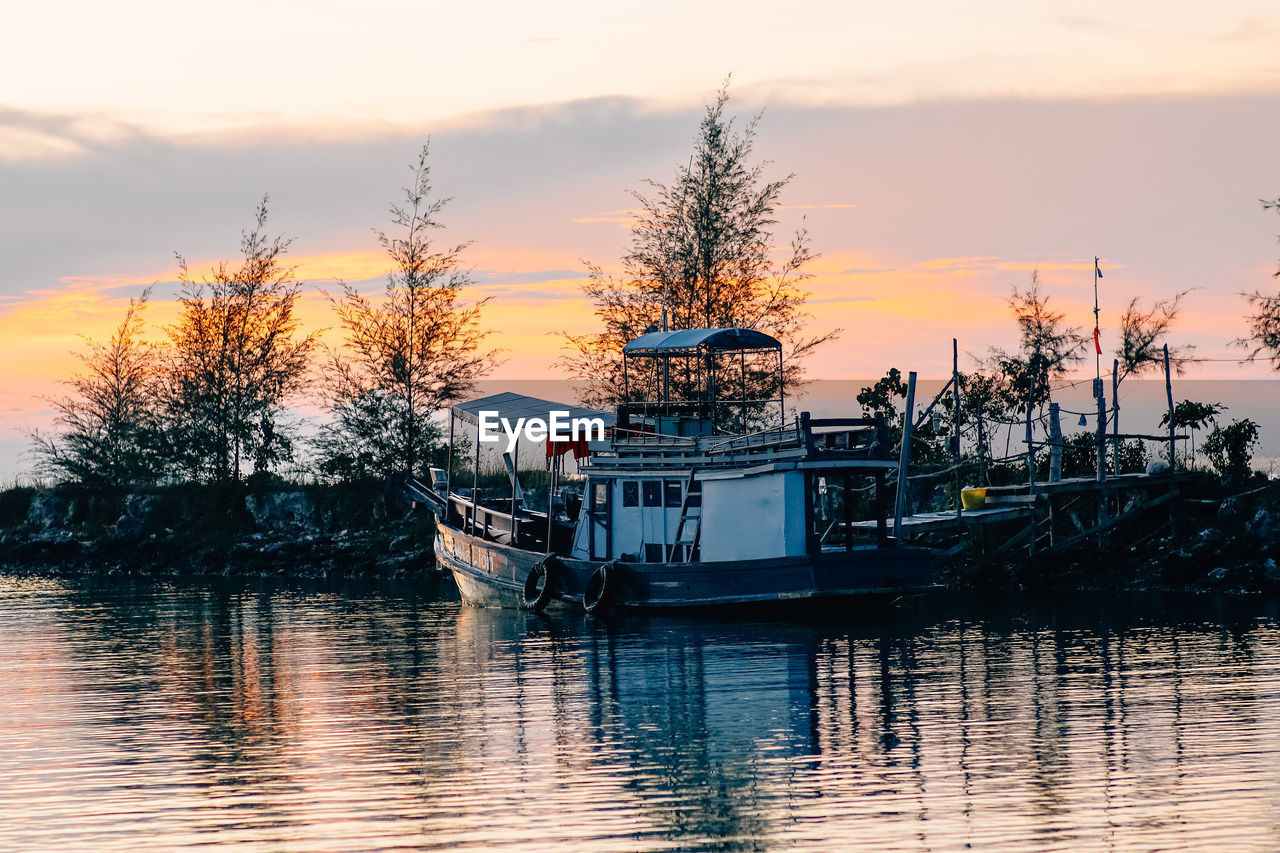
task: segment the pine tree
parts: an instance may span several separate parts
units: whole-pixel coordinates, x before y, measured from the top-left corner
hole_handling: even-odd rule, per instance
[[[143,313],[151,292],[149,287],[137,300],[130,300],[124,319],[105,343],[86,339],[88,351],[77,355],[85,370],[66,382],[73,394],[50,400],[57,412],[55,434],[31,433],[38,469],[55,478],[115,489],[152,482],[158,477],[160,461],[156,453],[159,424],[157,409],[157,350],[143,337]]]
[[[621,347],[630,340],[661,324],[665,305],[669,329],[740,327],[769,333],[783,342],[788,387],[803,382],[803,359],[839,332],[804,333],[806,294],[799,285],[810,276],[803,269],[814,258],[805,229],[797,230],[783,261],[772,257],[780,198],[792,175],[769,181],[765,175],[765,163],[752,162],[759,114],[739,130],[726,112],[728,82],[706,108],[689,165],[680,168],[670,185],[648,180],[646,190],[632,192],[640,207],[632,232],[631,247],[622,259],[623,276],[616,280],[597,265],[590,265],[584,291],[594,302],[603,328],[597,334],[565,335],[570,353],[560,363],[582,384],[582,400],[590,405],[605,406],[621,401]],[[751,371],[749,382],[766,396],[776,396],[775,363],[761,364]],[[737,395],[744,390],[727,383],[723,391]]]
[[[255,471],[263,471],[291,456],[292,445],[285,421],[285,402],[306,390],[309,358],[315,344],[315,333],[300,335],[295,310],[301,287],[293,268],[283,262],[290,240],[266,237],[267,201],[265,197],[256,212],[254,229],[241,235],[241,261],[235,268],[223,261],[197,280],[180,254],[181,308],[177,323],[169,329],[170,345],[162,392],[168,454],[174,465],[193,479],[240,480],[244,464],[252,459]]]
[[[440,453],[440,431],[433,418],[442,407],[470,392],[478,379],[494,366],[497,351],[483,348],[485,334],[478,321],[485,299],[469,304],[462,298],[471,278],[460,262],[467,243],[437,249],[430,236],[442,226],[436,218],[449,199],[432,199],[427,145],[423,147],[413,171],[412,185],[405,188],[405,202],[390,207],[397,234],[376,232],[380,244],[393,265],[382,299],[369,298],[343,283],[341,295],[330,298],[345,334],[344,347],[329,351],[323,388],[334,420],[325,426],[317,442],[323,471],[332,476],[356,478],[418,471]]]

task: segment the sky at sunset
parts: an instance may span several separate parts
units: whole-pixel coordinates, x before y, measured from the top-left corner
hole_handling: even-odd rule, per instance
[[[1242,292],[1275,287],[1280,219],[1258,203],[1280,195],[1280,7],[1272,2],[857,3],[655,2],[625,8],[608,3],[226,2],[204,6],[124,0],[118,3],[50,2],[7,10],[0,46],[0,477],[22,469],[23,430],[47,426],[58,379],[73,371],[79,338],[107,335],[130,297],[156,282],[149,322],[154,334],[175,315],[177,251],[197,270],[234,255],[259,199],[270,193],[270,231],[294,237],[291,254],[308,286],[301,315],[312,329],[335,325],[321,293],[341,278],[365,290],[380,288],[387,266],[374,241],[422,143],[431,138],[433,184],[448,197],[442,241],[468,242],[475,297],[491,297],[483,322],[506,355],[496,378],[554,377],[561,331],[591,331],[594,317],[580,290],[585,260],[613,268],[628,242],[630,196],[646,177],[667,181],[688,158],[703,105],[731,72],[731,109],[744,120],[763,108],[756,150],[776,176],[795,175],[784,194],[778,242],[804,223],[820,256],[808,285],[814,329],[841,328],[843,334],[810,361],[819,378],[873,378],[892,365],[933,378],[950,372],[950,338],[959,338],[964,366],[1016,337],[1003,299],[1037,269],[1055,304],[1079,327],[1092,328],[1092,258],[1102,256],[1103,347],[1114,347],[1113,322],[1131,296],[1148,302],[1189,288],[1175,338],[1197,347],[1196,379],[1271,377],[1263,366],[1240,367],[1230,342],[1244,333]]]

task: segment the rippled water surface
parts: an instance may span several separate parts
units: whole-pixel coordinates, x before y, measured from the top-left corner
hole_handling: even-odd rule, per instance
[[[1280,849],[1280,633],[1273,605],[1255,600],[1090,598],[984,608],[936,602],[915,614],[778,621],[638,617],[598,620],[578,615],[541,616],[460,606],[442,581],[437,586],[324,588],[249,584],[102,582],[0,577],[0,849],[133,850],[229,845],[268,850],[365,850],[397,848],[954,850],[959,849]]]

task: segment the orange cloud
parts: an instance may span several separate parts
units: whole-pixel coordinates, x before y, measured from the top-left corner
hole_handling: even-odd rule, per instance
[[[824,209],[850,209],[857,208],[858,204],[848,203],[832,203],[830,204],[811,204],[789,205],[777,205],[776,210],[801,210]]]
[[[811,292],[809,327],[815,332],[843,328],[842,337],[821,349],[809,364],[810,375],[819,378],[863,378],[881,375],[891,365],[932,378],[950,373],[951,337],[959,337],[964,369],[975,363],[963,353],[984,356],[990,346],[1015,347],[1017,332],[1005,303],[1009,272],[1040,267],[1056,306],[1078,328],[1092,327],[1092,291],[1070,285],[1092,267],[1092,259],[1034,263],[991,256],[905,260],[864,248],[831,252],[811,264],[812,277],[800,285]],[[77,371],[85,337],[105,340],[122,319],[129,291],[148,282],[134,275],[67,279],[61,289],[36,291],[0,304],[0,358],[6,366],[0,392],[0,428],[45,424],[50,414],[40,395],[59,394],[58,381]],[[476,267],[507,271],[484,274],[470,290],[471,299],[492,297],[482,313],[481,326],[490,331],[489,344],[506,351],[493,379],[559,378],[555,363],[564,352],[561,331],[588,333],[599,327],[592,304],[581,292],[582,276],[540,275],[539,270],[572,269],[577,263],[562,254],[534,248],[476,250]],[[1241,334],[1243,304],[1204,290],[1189,294],[1178,330],[1205,357],[1232,359],[1240,354],[1226,343]],[[311,254],[297,260],[309,279],[340,273],[354,281],[380,277],[386,266],[378,252]],[[324,341],[337,344],[342,337],[327,300],[311,284],[297,308],[304,330],[323,330]],[[149,334],[158,339],[177,316],[176,288],[163,286],[146,311]],[[1108,294],[1104,301],[1103,345],[1113,350],[1121,297]],[[1123,296],[1160,294],[1158,283],[1145,281],[1129,271]],[[1242,376],[1241,368],[1226,362],[1206,366],[1199,375]],[[1268,375],[1263,367],[1248,375]]]
[[[602,223],[619,225],[629,230],[633,227],[638,217],[643,211],[636,209],[625,209],[613,211],[600,215],[575,218],[570,221],[580,224],[593,224]]]
[[[298,278],[307,281],[331,279],[339,279],[347,281],[362,281],[378,278],[387,274],[391,265],[385,254],[375,251],[351,252],[308,254],[293,258]]]

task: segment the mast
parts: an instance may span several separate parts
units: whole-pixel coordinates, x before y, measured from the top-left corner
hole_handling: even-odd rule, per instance
[[[1093,283],[1094,287],[1095,303],[1093,311],[1095,315],[1095,333],[1094,337],[1095,343],[1095,377],[1098,382],[1094,388],[1100,388],[1100,361],[1101,351],[1099,335],[1100,331],[1100,318],[1098,288],[1098,280],[1100,276],[1099,258],[1095,256],[1095,263]]]

